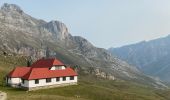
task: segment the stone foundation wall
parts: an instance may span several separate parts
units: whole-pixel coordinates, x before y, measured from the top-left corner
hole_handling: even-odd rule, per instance
[[[21,85],[19,84],[7,84],[7,86],[10,86],[14,88],[20,88]]]
[[[77,85],[77,82],[72,82],[74,83],[66,83],[53,85],[46,86],[32,87],[33,88],[21,87],[24,89],[28,91],[38,90],[41,89],[45,89],[57,87],[62,87],[72,85]]]

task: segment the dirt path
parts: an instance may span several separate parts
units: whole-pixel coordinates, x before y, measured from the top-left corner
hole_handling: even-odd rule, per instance
[[[0,91],[0,100],[6,100],[7,98],[7,94],[3,92]]]

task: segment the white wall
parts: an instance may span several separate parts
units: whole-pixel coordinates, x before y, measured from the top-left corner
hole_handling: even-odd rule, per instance
[[[58,68],[63,70],[64,68],[65,70],[65,66],[53,66],[53,68],[52,66],[50,70],[57,70]]]
[[[35,84],[35,80],[24,81],[26,82],[24,84],[20,84],[24,87],[35,87],[44,86],[53,85],[67,83],[73,83],[77,82],[77,76],[74,76],[74,80],[70,80],[70,77],[66,77],[66,82],[65,80],[64,82],[62,77],[60,77],[60,81],[58,81],[57,83],[56,78],[51,78],[51,82],[47,83],[46,84],[46,79],[39,79],[39,84]]]
[[[8,84],[20,84],[21,83],[21,79],[19,78],[8,78]]]
[[[29,84],[28,80],[24,80],[24,85],[21,81],[21,86],[26,87],[30,86],[29,85]]]

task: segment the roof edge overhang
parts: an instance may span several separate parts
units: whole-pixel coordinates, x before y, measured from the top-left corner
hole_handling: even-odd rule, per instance
[[[67,75],[65,76],[61,76],[53,77],[49,77],[47,78],[51,78],[64,77],[75,76],[79,76],[77,75]],[[43,79],[48,79],[46,78],[35,78],[29,79],[20,77],[22,78],[20,79],[30,80]]]

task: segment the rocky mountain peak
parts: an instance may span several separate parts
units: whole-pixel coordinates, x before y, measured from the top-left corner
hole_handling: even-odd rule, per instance
[[[62,40],[67,39],[65,38],[69,36],[69,33],[67,28],[65,24],[59,21],[58,21],[52,20],[54,21],[51,21],[41,26],[44,27],[46,29],[56,37],[57,39]]]
[[[21,14],[23,13],[23,10],[18,6],[14,4],[12,4],[4,3],[4,4],[1,8],[1,10],[8,12],[13,11],[17,12]]]

